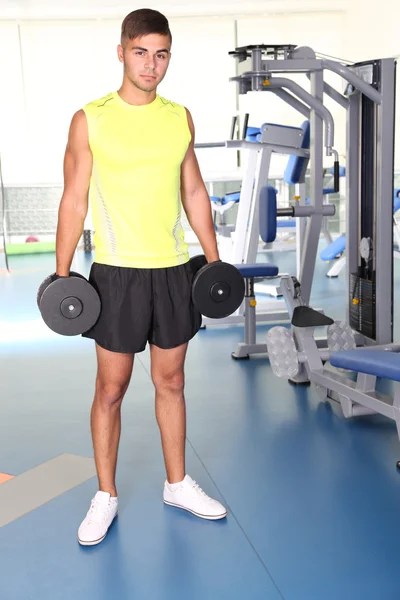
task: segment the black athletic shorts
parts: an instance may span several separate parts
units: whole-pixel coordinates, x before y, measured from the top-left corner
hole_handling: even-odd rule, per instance
[[[96,263],[92,264],[89,281],[97,291],[101,300],[101,311],[99,319],[91,329],[83,334],[83,337],[94,339],[98,345],[108,350],[121,353],[135,353],[142,352],[148,342],[164,349],[174,348],[187,342],[201,329],[202,317],[193,304],[191,293],[192,282],[194,276],[189,262],[175,267],[148,269],[117,267]]]

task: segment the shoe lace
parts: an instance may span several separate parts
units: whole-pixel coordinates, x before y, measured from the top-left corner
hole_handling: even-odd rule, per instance
[[[99,523],[103,523],[106,519],[108,512],[110,508],[110,502],[106,506],[94,500],[92,500],[89,510],[87,514],[87,524],[94,522]]]
[[[204,497],[207,497],[207,495],[195,480],[193,483],[193,489]]]

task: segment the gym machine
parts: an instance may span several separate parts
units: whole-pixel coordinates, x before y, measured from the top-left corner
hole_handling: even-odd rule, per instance
[[[272,89],[277,85],[288,88],[297,95],[299,86],[290,80],[278,78],[278,85],[272,76],[272,72],[309,72],[313,95],[322,100],[324,91],[342,105],[347,105],[347,155],[348,159],[346,183],[347,205],[347,269],[348,273],[347,320],[351,327],[373,343],[384,344],[392,342],[393,332],[393,242],[394,152],[395,60],[389,58],[360,63],[349,67],[331,60],[317,60],[311,48],[296,48],[292,46],[247,46],[232,53],[240,62],[250,62],[252,69],[234,78],[238,83],[241,94],[253,90]],[[306,245],[300,278],[303,301],[308,304],[322,215],[322,119],[316,110],[311,110],[311,119],[311,205],[306,207],[293,207],[293,214],[310,216],[306,233]],[[333,90],[322,80],[325,68],[341,75],[347,83],[345,97]],[[335,152],[332,147],[333,126],[328,119],[325,125],[325,144],[327,156]],[[247,240],[255,233],[249,229]]]
[[[310,298],[319,241],[324,218],[334,215],[335,207],[324,201],[323,176],[323,155],[324,145],[328,156],[334,156],[334,189],[339,190],[339,169],[338,154],[334,147],[334,120],[323,102],[324,91],[343,106],[347,106],[349,100],[323,82],[323,72],[327,62],[332,71],[341,72],[342,65],[333,61],[317,60],[312,49],[292,46],[267,46],[263,45],[238,48],[230,54],[238,60],[239,66],[244,64],[251,68],[230,80],[237,81],[241,95],[250,91],[271,91],[294,108],[308,120],[300,127],[284,127],[269,123],[263,124],[258,141],[234,140],[213,144],[237,150],[246,150],[247,160],[241,191],[231,262],[237,266],[255,264],[260,231],[259,214],[259,199],[261,191],[267,184],[272,153],[285,154],[293,158],[298,184],[304,183],[306,170],[310,167],[311,204],[305,205],[305,199],[294,206],[277,210],[277,216],[288,216],[301,219],[307,218],[307,225],[303,229],[300,237],[304,242],[301,251],[301,261],[299,273],[304,298],[308,302]],[[255,344],[255,322],[265,322],[287,321],[289,316],[282,302],[269,302],[269,310],[252,316],[252,331],[244,336],[253,341],[249,345],[258,352],[266,352],[265,344]],[[235,314],[223,320],[223,324],[242,323],[244,318],[246,329],[246,313],[254,310],[254,296],[246,297],[246,301]],[[310,75],[311,91],[307,91],[294,81],[286,78],[272,76],[273,72],[304,73]],[[357,83],[361,89],[368,91],[370,86],[348,70],[350,80]],[[306,143],[307,135],[306,126],[308,122],[310,142]],[[205,319],[204,324],[213,324],[212,319]],[[246,357],[246,349],[242,348],[242,357]],[[260,273],[259,279],[268,276]],[[266,243],[275,240],[271,238]]]
[[[322,399],[329,398],[339,401],[345,417],[378,413],[395,420],[400,438],[400,345],[393,343],[393,228],[395,87],[396,61],[390,58],[373,60],[349,66],[333,66],[332,61],[321,61],[348,81],[345,93],[348,99],[347,118],[347,261],[347,320],[342,322],[336,322],[312,309],[302,292],[302,283],[293,277],[282,277],[280,286],[291,320],[291,328],[273,327],[267,334],[267,348],[272,369],[275,374],[297,384],[313,382]],[[395,381],[394,397],[380,394],[376,389],[377,376]],[[327,327],[327,348],[318,348],[314,335],[315,328]],[[355,381],[342,371],[356,372]]]
[[[334,148],[334,125],[332,116],[323,104],[324,94],[328,95],[347,111],[347,194],[348,270],[347,321],[363,345],[367,343],[387,344],[392,341],[393,260],[392,225],[394,146],[395,65],[394,59],[375,60],[347,66],[334,60],[318,59],[312,48],[289,45],[274,46],[258,45],[238,48],[230,54],[239,62],[239,75],[231,79],[237,82],[241,95],[250,91],[268,91],[274,93],[304,114],[306,104],[310,111],[311,146],[309,151],[311,195],[310,205],[291,207],[291,216],[308,217],[300,272],[301,296],[305,305],[309,304],[316,257],[323,219],[333,208],[323,202],[323,150],[334,158],[335,188],[338,188],[339,168],[337,153]],[[266,135],[260,142],[258,156],[252,158],[256,174],[255,185],[244,182],[244,202],[240,201],[242,238],[238,240],[234,264],[255,261],[256,243],[259,233],[258,206],[261,192],[267,184],[269,163],[267,154],[273,145],[277,151],[283,146]],[[343,95],[324,82],[324,70],[329,70],[341,76],[346,87]],[[305,73],[310,81],[310,94],[291,79],[274,76],[274,73]],[[226,142],[227,147],[247,147],[247,142]],[[304,154],[293,152],[303,158],[303,168],[308,154],[303,150]],[[245,345],[241,344],[239,357],[245,357]],[[282,211],[278,210],[274,216],[275,224]],[[254,302],[254,297],[250,297],[248,311]],[[255,324],[250,336],[254,342]]]

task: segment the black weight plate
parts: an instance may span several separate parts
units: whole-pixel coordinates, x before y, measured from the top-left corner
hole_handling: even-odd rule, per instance
[[[96,322],[99,316],[101,307],[99,297],[95,289],[82,277],[71,277],[58,279],[49,284],[43,292],[41,297],[40,308],[43,319],[48,327],[57,333],[68,336],[80,335],[90,329]]]
[[[193,280],[192,295],[193,301],[198,310],[205,316],[211,318],[223,318],[234,313],[239,307],[244,299],[245,287],[244,280],[238,269],[229,263],[221,262],[214,262],[202,267]]]
[[[40,310],[40,302],[42,295],[44,291],[47,287],[53,280],[53,278],[55,275],[55,273],[46,278],[41,284],[38,290],[37,295],[37,304]]]
[[[71,271],[70,272],[70,276],[73,277],[77,277],[83,279],[87,281],[87,279],[81,274],[77,272]]]
[[[204,266],[208,264],[205,255],[196,255],[190,259],[190,264],[194,275]]]
[[[56,277],[56,273],[53,273],[44,280],[41,284],[38,290],[37,295],[37,304],[40,310],[40,300],[43,293],[43,292],[49,284],[53,281],[54,277]],[[71,271],[70,276],[78,277],[81,278],[85,279],[86,278],[82,275],[76,272]]]

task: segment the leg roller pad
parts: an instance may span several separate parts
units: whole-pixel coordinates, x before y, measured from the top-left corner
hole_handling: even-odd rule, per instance
[[[268,332],[266,338],[269,358],[273,373],[279,377],[288,379],[294,377],[298,374],[299,368],[298,355],[292,333],[290,330],[284,327],[273,327]]]

